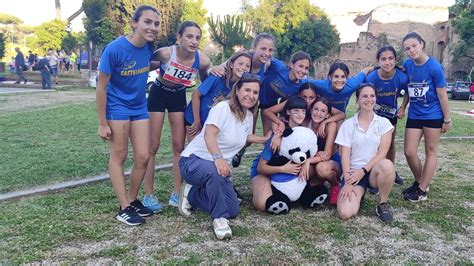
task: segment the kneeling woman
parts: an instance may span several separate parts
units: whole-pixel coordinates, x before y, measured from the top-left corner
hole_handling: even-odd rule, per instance
[[[365,193],[365,188],[379,188],[379,203],[376,208],[376,213],[380,220],[384,222],[389,222],[393,221],[393,217],[387,201],[395,179],[395,173],[393,163],[386,158],[387,153],[391,143],[391,136],[393,131],[393,127],[389,120],[376,114],[373,110],[376,102],[376,90],[374,86],[370,84],[361,84],[356,93],[356,99],[359,106],[359,110],[352,118],[345,121],[342,125],[339,131],[335,142],[341,146],[341,152],[343,173],[342,188],[340,192],[337,204],[337,208],[339,215],[342,219],[348,219],[354,216],[358,213],[360,207],[360,203]]]
[[[180,172],[185,182],[181,185],[178,208],[181,214],[189,217],[191,207],[195,207],[209,213],[213,221],[214,231],[218,239],[230,238],[232,234],[228,219],[235,218],[239,213],[239,203],[230,178],[231,174],[230,162],[232,158],[247,142],[254,143],[265,143],[266,138],[252,135],[253,121],[253,114],[257,111],[260,86],[260,78],[256,75],[244,73],[234,86],[230,94],[230,99],[219,103],[211,109],[205,123],[204,129],[189,144],[182,153],[179,162]]]

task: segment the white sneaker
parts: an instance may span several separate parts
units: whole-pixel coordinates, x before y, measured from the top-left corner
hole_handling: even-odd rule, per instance
[[[191,208],[192,208],[188,200],[188,196],[189,192],[192,187],[193,186],[187,183],[183,180],[181,185],[180,188],[179,196],[178,209],[181,214],[185,216],[190,216],[191,214]]]
[[[216,237],[220,240],[226,239],[230,239],[232,235],[232,231],[229,225],[229,223],[227,219],[222,217],[221,218],[217,218],[213,220],[213,224],[214,230]]]

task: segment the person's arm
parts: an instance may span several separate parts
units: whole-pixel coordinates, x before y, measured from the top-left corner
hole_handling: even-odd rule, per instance
[[[441,108],[443,115],[443,119],[444,119],[441,131],[444,133],[448,132],[452,127],[452,121],[450,115],[450,110],[449,106],[447,93],[446,88],[437,88],[436,91],[438,95],[438,98],[440,102]]]
[[[325,137],[326,137],[326,125],[332,122],[336,122],[336,123],[345,119],[346,118],[346,114],[338,109],[336,108],[332,108],[331,112],[331,116],[319,124],[317,132],[318,136]]]
[[[326,137],[326,142],[324,151],[324,155],[321,155],[321,161],[328,161],[335,152],[334,147],[334,143],[337,133],[337,123],[333,122],[331,122],[327,124]]]
[[[281,131],[282,133],[285,128],[285,124],[278,118],[277,114],[283,111],[285,105],[287,101],[287,100],[284,101],[268,108],[263,111],[263,116],[267,118],[277,125],[277,127],[275,133],[280,133]]]
[[[405,116],[406,113],[406,109],[409,102],[409,96],[407,90],[405,94],[404,94],[402,103],[397,112],[397,116],[400,120],[401,119]]]
[[[199,75],[201,82],[205,80],[208,76],[208,72],[207,72],[210,66],[210,60],[207,56],[202,53],[199,54],[200,58],[200,64]]]
[[[341,146],[341,158],[343,174],[344,181],[345,183],[340,192],[342,200],[343,199],[347,199],[350,201],[353,194],[355,195],[357,192],[355,189],[355,183],[351,181],[349,177],[353,174],[350,168],[350,159],[351,147],[343,146]]]
[[[206,124],[204,136],[206,146],[214,161],[218,174],[223,177],[230,176],[231,172],[230,166],[226,160],[223,157],[217,142],[217,135],[220,131],[218,127],[212,124]]]
[[[253,134],[251,134],[247,136],[246,142],[249,143],[265,144],[268,140],[271,135],[267,134],[269,136],[260,136]]]
[[[150,62],[150,71],[157,69],[160,67],[161,63],[170,61],[169,60],[171,55],[168,47],[163,47],[158,49],[153,53],[152,58]],[[160,75],[163,75],[165,73],[160,73]]]
[[[202,94],[200,93],[199,89],[198,89],[193,92],[191,102],[194,121],[189,130],[190,130],[190,136],[192,137],[196,135],[200,132],[202,128],[202,124],[200,116],[200,106],[201,98]]]
[[[224,76],[226,71],[226,67],[227,61],[224,62],[217,66],[210,67],[208,70],[208,74],[210,74],[214,75],[218,77],[222,77]]]
[[[274,166],[268,165],[268,161],[262,158],[260,158],[257,168],[258,173],[260,174],[270,176],[268,175],[279,173],[285,173],[297,175],[300,171],[301,169],[301,165],[295,164],[290,161],[284,165],[280,166]]]
[[[107,85],[109,81],[111,76],[100,71],[99,72],[98,82],[96,90],[96,99],[98,118],[99,122],[98,133],[100,137],[104,140],[109,140],[112,134],[109,126],[106,119],[106,109],[107,89]]]

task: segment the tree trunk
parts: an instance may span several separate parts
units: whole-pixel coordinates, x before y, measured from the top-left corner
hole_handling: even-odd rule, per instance
[[[61,19],[61,9],[60,0],[55,0],[56,17],[57,19]]]

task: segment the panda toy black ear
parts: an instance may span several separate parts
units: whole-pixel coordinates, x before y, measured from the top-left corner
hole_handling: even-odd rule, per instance
[[[292,128],[288,128],[284,130],[282,136],[283,137],[287,137],[293,133],[293,129]]]

